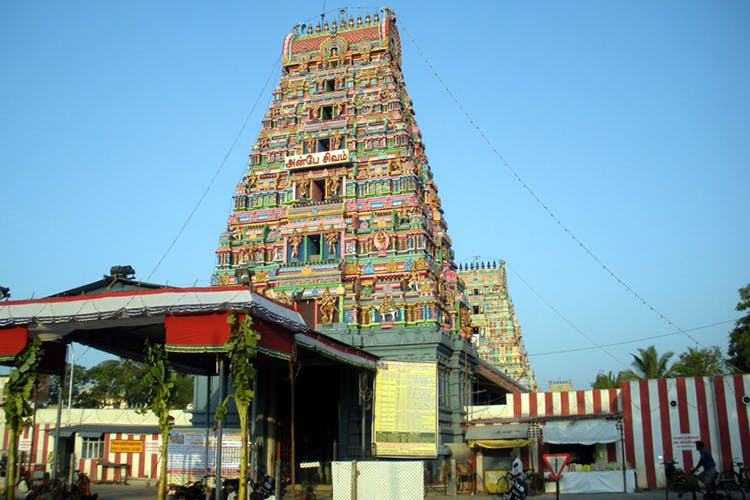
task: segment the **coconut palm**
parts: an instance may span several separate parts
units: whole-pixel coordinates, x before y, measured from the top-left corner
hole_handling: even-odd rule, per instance
[[[599,372],[596,377],[595,381],[591,385],[593,389],[614,389],[619,388],[623,380],[623,373],[621,372],[615,375],[610,371],[607,373]]]
[[[651,345],[644,349],[639,347],[638,351],[639,355],[631,354],[634,358],[630,365],[634,368],[620,373],[624,380],[643,379],[650,379],[667,378],[675,375],[674,370],[674,366],[668,366],[669,360],[674,354],[671,350],[659,356],[654,345]]]

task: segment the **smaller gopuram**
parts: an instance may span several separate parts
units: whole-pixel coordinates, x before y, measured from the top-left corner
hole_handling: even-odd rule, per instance
[[[498,262],[475,262],[460,265],[458,275],[465,283],[465,294],[470,312],[470,322],[474,341],[479,356],[499,369],[522,386],[533,392],[538,390],[523,342],[521,328],[515,313],[513,304],[508,292],[507,279],[504,260]]]

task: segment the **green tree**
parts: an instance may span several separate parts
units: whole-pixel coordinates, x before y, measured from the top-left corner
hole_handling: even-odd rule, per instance
[[[30,425],[34,409],[31,405],[32,397],[38,378],[38,368],[43,354],[40,340],[35,338],[22,349],[16,356],[13,363],[15,367],[10,370],[8,380],[4,388],[4,404],[6,427],[9,431],[7,474],[8,480],[8,487],[6,491],[6,500],[13,500],[15,495],[16,464],[18,449],[18,440],[24,428]]]
[[[623,380],[622,375],[622,371],[615,376],[611,371],[606,374],[602,372],[598,373],[595,380],[591,385],[592,389],[608,389],[619,388]]]
[[[50,378],[48,405],[57,405],[61,400],[63,405],[67,405],[69,393],[69,385],[63,386],[63,381],[65,376],[57,375],[52,375]],[[74,365],[73,370],[73,385],[72,396],[73,398],[72,405],[78,407],[83,407],[79,400],[83,391],[82,381],[86,381],[86,368],[81,365]],[[70,376],[70,365],[66,363],[65,372],[66,376]]]
[[[121,360],[117,359],[110,359],[102,362],[87,370],[85,377],[87,386],[84,392],[86,396],[84,400],[87,407],[101,408],[111,406],[118,408],[125,402],[125,379],[123,376],[123,368]],[[140,376],[137,380],[143,380]]]
[[[123,406],[127,408],[141,408],[147,403],[146,396],[141,383],[147,372],[147,364],[125,359],[114,359],[105,361],[93,367],[86,369],[78,364],[74,366],[73,380],[72,405],[79,408],[102,408],[111,405],[116,407]],[[175,383],[175,393],[174,408],[184,408],[192,402],[193,392],[193,376],[177,373]],[[50,383],[50,395],[49,404],[56,404],[62,395],[63,404],[67,404],[69,387],[60,387],[63,378],[59,376],[52,376]],[[70,365],[67,365],[66,373],[70,374]]]
[[[167,472],[168,448],[170,431],[174,424],[174,418],[169,415],[173,407],[176,395],[175,388],[176,374],[168,361],[165,346],[161,344],[150,344],[147,339],[144,344],[145,358],[144,364],[146,368],[144,377],[140,380],[145,398],[145,404],[141,411],[144,413],[150,411],[157,417],[161,436],[160,453],[160,464],[159,479],[157,487],[157,500],[164,500],[167,492]]]
[[[252,328],[252,318],[248,313],[241,319],[232,313],[227,320],[230,325],[230,337],[225,346],[229,362],[233,393],[228,395],[216,409],[215,418],[218,421],[224,418],[227,412],[227,405],[230,398],[234,399],[238,411],[241,441],[240,468],[238,494],[237,498],[243,499],[247,497],[247,461],[249,440],[248,435],[248,412],[254,397],[254,392],[252,388],[256,372],[254,365],[257,343],[260,338],[260,334]]]
[[[675,354],[672,352],[667,352],[660,356],[657,352],[654,344],[644,349],[638,348],[638,355],[631,354],[634,358],[630,365],[634,368],[620,373],[624,380],[665,378],[673,376],[673,367],[668,367],[669,359]]]
[[[729,369],[720,348],[717,345],[712,347],[698,348],[689,347],[687,351],[679,355],[679,360],[673,365],[672,369],[675,376],[686,377],[709,377],[719,375],[723,375],[729,373]]]
[[[734,369],[740,373],[750,373],[750,284],[738,290],[740,296],[740,300],[735,309],[740,312],[748,311],[747,313],[737,321],[733,330],[730,335],[728,351],[729,361]]]

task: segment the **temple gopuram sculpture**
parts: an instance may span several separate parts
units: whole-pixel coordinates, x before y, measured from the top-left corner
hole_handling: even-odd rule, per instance
[[[253,287],[260,292],[270,286],[279,296],[296,294],[310,325],[347,335],[378,329],[386,314],[392,327],[424,327],[467,336],[459,318],[468,311],[451,298],[461,294],[445,217],[402,75],[400,40],[392,10],[383,9],[371,16],[345,19],[318,27],[299,25],[284,38],[282,53],[283,69],[246,169],[234,195],[234,209],[228,220],[228,231],[221,236],[214,283],[234,283],[237,267],[248,267],[253,273]],[[338,318],[330,318],[330,299],[326,299],[326,321],[321,321],[324,292],[328,290],[339,300]],[[372,291],[368,294],[355,293],[355,285]],[[382,301],[393,302],[384,316]]]
[[[293,303],[310,327],[334,339],[356,346],[389,361],[435,364],[439,443],[462,443],[467,405],[481,395],[483,405],[504,399],[507,392],[520,392],[523,387],[479,357],[471,340],[472,326],[441,201],[402,73],[401,44],[394,13],[385,7],[372,15],[348,16],[310,26],[299,24],[283,39],[281,75],[234,195],[233,209],[228,218],[227,231],[221,234],[213,283],[218,285],[237,284],[238,270],[251,277],[251,286],[260,293],[280,301]]]
[[[490,262],[475,262],[460,265],[458,274],[465,284],[465,293],[471,313],[470,320],[473,341],[476,345],[479,356],[504,372],[530,391],[536,391],[537,387],[522,337],[522,332],[508,290],[505,262],[501,260]]]

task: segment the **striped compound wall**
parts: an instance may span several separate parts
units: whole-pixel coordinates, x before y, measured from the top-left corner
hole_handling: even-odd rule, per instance
[[[121,481],[125,472],[119,465],[126,464],[128,477],[155,479],[158,474],[158,464],[160,438],[158,434],[142,434],[104,433],[104,453],[102,460],[77,458],[72,469],[86,472],[93,481]],[[29,427],[25,429],[19,441],[19,448],[24,454],[24,462],[33,464],[37,466],[44,466],[44,470],[51,472],[52,468],[52,454],[54,447],[54,424],[37,424],[35,428]],[[141,441],[141,451],[137,453],[113,453],[109,451],[113,440],[128,441]],[[9,434],[7,429],[3,429],[0,441],[0,448],[7,451]],[[102,461],[110,466],[101,466]]]
[[[562,392],[532,393],[513,394],[509,402],[511,418],[533,417],[612,414],[620,413],[619,389],[609,389],[607,390],[593,390]]]
[[[664,475],[660,457],[677,459],[685,470],[695,466],[698,456],[694,446],[694,440],[701,439],[712,453],[719,471],[729,470],[733,459],[750,464],[750,374],[708,378],[686,378],[634,381],[622,384],[623,411],[625,424],[625,442],[627,461],[636,465],[638,477],[638,487],[664,487]]]
[[[623,383],[620,389],[515,394],[509,395],[507,404],[502,406],[472,407],[469,419],[477,422],[490,420],[501,423],[505,421],[542,420],[546,417],[587,416],[623,414],[626,462],[636,468],[638,488],[664,488],[663,458],[676,459],[685,470],[694,467],[698,456],[694,444],[699,438],[705,443],[716,460],[719,471],[729,470],[733,461],[750,462],[750,374],[705,378],[683,378],[633,381]],[[613,446],[608,447],[609,461],[617,461],[621,455],[620,443],[616,444],[616,452]]]

